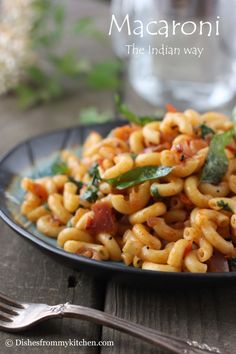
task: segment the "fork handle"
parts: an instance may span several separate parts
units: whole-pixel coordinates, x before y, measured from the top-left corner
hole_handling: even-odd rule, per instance
[[[83,319],[97,324],[104,325],[111,328],[116,329],[134,336],[154,345],[167,349],[172,353],[181,354],[192,354],[215,353],[221,353],[217,348],[211,348],[205,344],[201,345],[194,341],[186,340],[182,340],[176,337],[169,335],[163,333],[126,320],[122,319],[110,314],[94,309],[85,307],[78,305],[73,305],[68,303],[64,305],[63,312],[62,310],[61,314],[66,317],[70,317]]]

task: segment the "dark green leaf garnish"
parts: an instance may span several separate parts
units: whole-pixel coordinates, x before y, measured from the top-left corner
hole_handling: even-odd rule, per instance
[[[139,167],[129,171],[115,178],[109,179],[105,181],[107,182],[117,189],[120,190],[151,180],[166,176],[173,170],[173,167],[158,166],[147,166],[143,167]]]
[[[217,205],[220,207],[224,210],[228,211],[232,211],[228,204],[229,203],[224,202],[224,200],[221,200],[217,202]]]
[[[98,197],[98,193],[99,189],[98,187],[100,180],[101,182],[101,177],[98,169],[99,165],[96,163],[94,163],[91,167],[88,172],[89,176],[92,177],[92,180],[84,191],[83,190],[81,196],[80,194],[81,199],[85,200],[92,203],[96,201]]]
[[[91,184],[91,185],[95,186],[99,186],[98,185],[101,180],[101,178],[98,168],[99,167],[98,163],[94,163],[89,170],[88,173],[90,177],[93,177]]]
[[[160,112],[160,115],[152,116],[138,116],[134,113],[130,111],[130,110],[126,105],[122,103],[119,96],[117,94],[115,97],[115,101],[118,113],[119,113],[125,118],[131,122],[139,125],[143,126],[148,123],[156,121],[160,121],[163,119],[165,112]]]
[[[83,192],[80,197],[81,197],[81,199],[85,200],[92,203],[96,201],[98,197],[98,188],[94,186],[90,185],[92,186],[88,186]]]
[[[153,197],[155,198],[159,198],[161,197],[159,193],[158,188],[155,184],[152,184],[151,189],[150,187],[150,192]]]
[[[224,150],[226,146],[235,135],[235,131],[236,130],[232,129],[224,133],[215,135],[214,136],[210,144],[207,159],[203,169],[201,177],[201,181],[204,182],[216,184],[219,184],[227,171],[229,162]]]
[[[96,174],[98,170],[98,163],[94,162],[96,163],[92,163],[94,164],[89,168],[88,173],[90,177],[93,177],[95,173]]]
[[[204,124],[203,124],[201,125],[200,126],[201,136],[204,140],[207,136],[211,135],[214,135],[215,133],[215,131],[211,128]]]

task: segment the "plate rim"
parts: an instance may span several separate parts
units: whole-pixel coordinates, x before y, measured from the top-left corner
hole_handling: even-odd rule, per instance
[[[112,265],[111,261],[99,261],[67,252],[60,248],[54,246],[39,238],[31,232],[22,227],[21,225],[16,222],[3,211],[0,204],[0,216],[3,221],[21,236],[25,237],[30,242],[44,250],[61,257],[66,258],[78,264],[78,265],[82,264],[89,267],[98,268],[103,271],[128,273],[130,275],[142,276],[163,277],[167,280],[170,277],[177,280],[181,280],[184,278],[192,280],[216,280],[220,278],[229,280],[236,279],[236,272],[225,272],[203,273],[177,272],[164,272],[140,269],[130,266],[126,266],[121,262],[121,266],[116,263]],[[123,120],[114,120],[114,121],[98,124],[79,124],[64,128],[59,128],[48,132],[37,134],[32,137],[22,140],[7,151],[7,152],[0,155],[0,167],[8,157],[20,148],[21,146],[26,145],[36,139],[64,132],[67,133],[74,130],[72,129],[87,128],[96,129],[96,127],[100,127],[108,125],[113,125],[115,126],[120,123],[127,123]]]

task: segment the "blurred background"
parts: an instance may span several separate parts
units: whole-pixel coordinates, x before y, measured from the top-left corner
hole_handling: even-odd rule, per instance
[[[201,96],[196,96],[195,102],[203,101],[202,109],[209,101],[209,108],[214,108],[229,113],[234,104],[234,94],[236,85],[235,42],[233,26],[236,15],[236,0],[230,1],[230,7],[222,6],[222,0],[145,0],[115,0],[111,1],[99,0],[0,0],[0,123],[4,128],[4,135],[8,137],[6,141],[6,148],[19,140],[50,129],[71,126],[80,122],[84,123],[103,122],[115,118],[114,94],[118,93],[137,114],[153,114],[158,108],[172,102],[179,108],[186,108],[186,104],[193,102],[192,108],[200,108],[194,102],[194,95],[199,93],[199,83],[191,99],[185,99],[191,84],[203,74],[203,79],[200,79]],[[127,56],[123,50],[124,45],[134,41],[139,46],[160,45],[160,39],[154,38],[151,43],[149,38],[129,37],[115,33],[111,38],[108,34],[112,12],[121,21],[126,13],[130,13],[130,19],[140,19],[145,23],[152,18],[182,19],[183,20],[204,18],[213,19],[219,12],[224,21],[220,41],[207,42],[208,48],[211,42],[211,51],[208,58],[203,57],[203,61],[192,61],[190,66],[180,58],[178,62],[173,58],[169,59],[157,57],[148,58],[144,56]],[[173,43],[161,41],[166,45],[184,45],[183,38],[175,38]],[[168,72],[176,78],[169,86]],[[204,82],[210,67],[214,67],[209,75],[208,81]],[[191,38],[191,46],[198,40]],[[217,93],[210,101],[212,91]],[[229,19],[230,11],[234,14]]]

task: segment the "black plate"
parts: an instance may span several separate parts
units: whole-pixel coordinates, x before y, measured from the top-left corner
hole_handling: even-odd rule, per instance
[[[20,187],[20,179],[26,175],[31,175],[37,170],[42,169],[42,165],[48,164],[61,149],[68,148],[72,148],[76,145],[82,144],[88,134],[92,130],[96,130],[104,136],[108,134],[111,129],[118,125],[125,124],[122,122],[117,122],[108,124],[85,126],[79,126],[38,136],[28,140],[16,146],[0,160],[0,215],[5,222],[14,230],[19,234],[60,261],[74,268],[79,269],[87,270],[91,272],[95,275],[110,276],[126,282],[139,284],[154,285],[174,285],[178,284],[187,285],[193,284],[210,285],[222,283],[224,285],[233,284],[236,280],[236,272],[224,273],[208,273],[204,274],[190,273],[167,273],[144,270],[126,266],[122,263],[109,261],[101,262],[66,252],[57,246],[56,240],[46,237],[41,234],[31,225],[27,225],[26,220],[19,214],[19,205],[23,196],[23,192]]]

